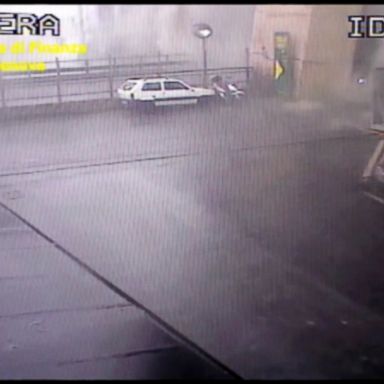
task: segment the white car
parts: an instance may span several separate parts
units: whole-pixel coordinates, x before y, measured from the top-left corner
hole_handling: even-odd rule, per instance
[[[184,82],[180,80],[168,78],[147,78],[143,79],[129,79],[116,91],[121,102],[128,105],[136,104],[160,106],[179,105],[196,104],[201,101],[209,99],[215,96],[215,91],[211,89],[190,86]]]

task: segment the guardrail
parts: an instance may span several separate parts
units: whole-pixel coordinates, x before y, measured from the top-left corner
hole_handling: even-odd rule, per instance
[[[163,62],[151,61],[135,63],[118,63],[117,59],[109,58],[109,65],[90,65],[74,68],[61,68],[60,63],[56,62],[56,68],[42,75],[37,74],[12,77],[11,75],[3,76],[0,81],[0,97],[1,107],[21,106],[45,104],[58,104],[68,101],[82,101],[99,99],[114,99],[117,87],[126,79],[132,77],[161,76],[168,77],[175,77],[185,81],[191,85],[198,86],[202,84],[204,69],[191,69],[186,67],[190,62],[185,60],[169,60]],[[243,86],[247,85],[251,78],[252,68],[249,66],[239,67],[207,68],[208,77],[219,74]]]
[[[45,68],[47,69],[42,72],[36,71],[10,72],[12,71],[3,72],[1,77],[5,80],[12,79],[39,78],[43,78],[55,75],[59,72],[63,75],[67,73],[87,73],[101,71],[109,71],[111,64],[114,68],[133,67],[145,67],[149,65],[160,66],[182,65],[187,63],[191,64],[191,62],[186,55],[180,54],[159,54],[155,55],[138,55],[127,57],[88,58],[82,59],[72,59],[60,60],[57,58],[53,61],[44,61]]]
[[[42,72],[37,71],[15,72],[0,72],[0,107],[19,105],[29,105],[45,103],[61,103],[67,98],[84,96],[88,94],[91,98],[98,94],[104,93],[99,86],[95,87],[91,82],[98,84],[105,81],[108,85],[108,92],[111,93],[111,87],[117,79],[132,72],[151,72],[184,68],[194,65],[185,54],[160,54],[154,55],[139,55],[127,57],[89,58],[74,60],[65,60],[45,61],[46,70]],[[76,85],[76,91],[66,91],[70,84]]]

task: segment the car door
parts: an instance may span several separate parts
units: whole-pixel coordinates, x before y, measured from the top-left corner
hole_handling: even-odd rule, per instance
[[[145,81],[142,86],[140,93],[140,99],[147,102],[152,101],[160,100],[161,99],[163,95],[163,91],[162,82],[158,80],[156,81]]]
[[[180,81],[174,80],[164,80],[164,97],[162,103],[164,105],[169,105],[186,104],[197,103],[197,97],[192,88],[188,87],[187,85]]]

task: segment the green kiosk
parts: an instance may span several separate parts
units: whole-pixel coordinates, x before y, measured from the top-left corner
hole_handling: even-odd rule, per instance
[[[292,62],[289,56],[290,44],[290,37],[288,32],[274,32],[274,67],[273,72],[275,84],[275,89],[277,94],[283,96],[289,97],[292,95],[293,83],[293,67]]]

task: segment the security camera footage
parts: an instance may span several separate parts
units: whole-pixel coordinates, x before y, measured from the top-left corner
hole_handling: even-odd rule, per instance
[[[59,380],[168,380],[250,380],[381,379],[384,372],[384,5],[244,4],[67,4],[0,4],[0,380],[54,379]]]

